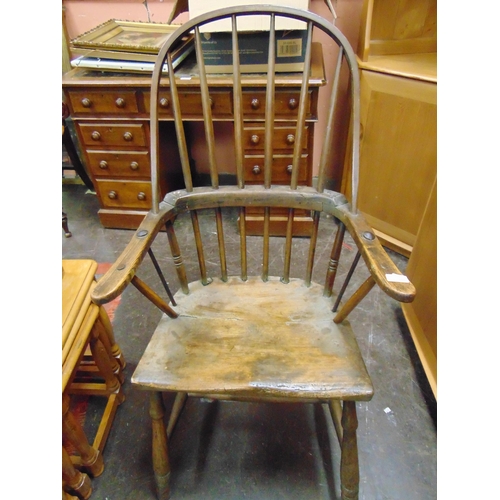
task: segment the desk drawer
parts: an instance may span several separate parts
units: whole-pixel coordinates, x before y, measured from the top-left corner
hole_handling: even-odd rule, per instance
[[[139,209],[148,210],[151,208],[151,183],[138,181],[110,181],[98,180],[96,186],[103,208]]]
[[[91,115],[100,114],[114,114],[121,115],[134,114],[138,113],[137,95],[136,91],[119,90],[107,91],[86,91],[69,91],[68,94],[73,114]]]
[[[84,144],[88,146],[101,146],[136,147],[146,147],[148,143],[146,128],[144,123],[113,124],[91,123],[87,124],[80,123],[79,127]]]
[[[148,151],[133,151],[129,152],[123,151],[118,152],[114,151],[87,150],[88,164],[95,177],[129,178],[136,179],[141,178],[150,179],[150,159]]]
[[[256,155],[254,156],[245,156],[244,161],[244,174],[245,182],[252,183],[258,183],[260,184],[264,182],[264,155]],[[289,184],[291,179],[292,155],[285,155],[283,156],[274,156],[272,166],[272,176],[271,181],[275,184]],[[299,184],[306,184],[308,180],[308,155],[303,155],[300,160],[298,180]]]
[[[231,93],[229,90],[225,91],[218,90],[209,92],[212,103],[212,113],[214,117],[232,117],[232,106]],[[191,116],[202,117],[202,108],[201,95],[199,92],[179,91],[179,99],[183,112],[183,116]],[[170,92],[166,91],[160,92],[160,100],[159,113],[161,117],[173,117]],[[144,102],[145,110],[150,113],[151,97],[149,92],[144,92]]]
[[[295,140],[296,126],[289,126],[287,127],[275,127],[273,139],[273,149],[278,150],[293,151]],[[243,133],[243,145],[246,150],[261,151],[265,149],[265,128],[260,126],[254,127],[245,127]],[[307,147],[307,139],[308,137],[307,126],[303,136],[303,142],[302,147],[305,151]]]
[[[275,116],[297,117],[298,112],[300,93],[295,91],[277,90],[275,94],[275,100],[274,104],[275,112]],[[243,106],[244,116],[260,116],[264,117],[265,113],[266,94],[265,90],[254,90],[252,91],[243,91]],[[309,91],[307,101],[307,117],[311,116],[311,93]]]

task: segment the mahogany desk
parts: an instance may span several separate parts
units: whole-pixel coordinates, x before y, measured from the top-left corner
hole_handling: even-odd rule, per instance
[[[91,177],[100,203],[99,218],[104,227],[136,229],[151,206],[150,159],[150,129],[149,122],[151,77],[139,74],[107,73],[76,68],[63,75],[62,86],[83,152],[86,165]],[[273,183],[285,183],[289,181],[298,103],[302,74],[277,74],[275,108],[277,125],[274,142],[276,157],[273,168]],[[245,181],[249,183],[263,181],[264,144],[263,139],[266,80],[264,75],[243,75],[242,80],[245,105]],[[181,170],[170,103],[169,83],[166,77],[160,95],[160,131],[162,140],[160,181],[161,197],[170,191],[181,187]],[[325,84],[321,45],[317,43],[313,46],[306,139],[304,144],[299,181],[302,185],[310,185],[312,181],[314,127],[317,117],[319,87]],[[181,102],[184,106],[187,122],[202,121],[201,95],[198,88],[197,67],[193,61],[186,60],[177,73],[182,77],[178,85],[182,87]],[[211,75],[209,81],[214,121],[232,122],[232,75]],[[279,233],[285,226],[276,215],[275,232]],[[255,231],[259,231],[259,214],[254,214]],[[250,213],[248,232],[252,233],[252,217]],[[297,231],[301,231],[300,224],[293,224]],[[308,217],[303,217],[307,227]]]

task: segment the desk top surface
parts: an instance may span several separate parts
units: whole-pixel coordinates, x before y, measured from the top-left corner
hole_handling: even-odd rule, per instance
[[[88,86],[109,87],[151,87],[151,74],[138,73],[105,72],[78,68],[74,68],[62,76],[62,87]],[[321,86],[326,84],[321,44],[313,43],[311,66],[311,76],[309,82],[310,86]],[[195,61],[190,62],[186,60],[176,73],[179,77],[178,85],[187,87],[199,85],[198,69]],[[302,81],[302,73],[275,73],[275,86],[300,86]],[[210,74],[208,78],[209,86],[214,87],[233,87],[233,78],[231,74]],[[242,74],[242,86],[247,87],[265,87],[267,83],[266,76],[262,74]],[[165,77],[162,81],[163,86],[169,86],[169,79]]]

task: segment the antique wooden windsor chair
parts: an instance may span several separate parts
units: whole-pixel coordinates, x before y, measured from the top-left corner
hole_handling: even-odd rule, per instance
[[[132,377],[132,383],[151,391],[150,408],[153,430],[153,465],[159,498],[168,498],[170,471],[167,440],[189,394],[224,400],[312,403],[325,403],[329,407],[341,447],[341,488],[343,500],[358,498],[359,478],[356,433],[357,423],[355,402],[370,400],[374,391],[347,317],[375,284],[397,301],[411,302],[416,290],[397,269],[356,207],[359,139],[359,82],[355,54],[343,34],[331,23],[312,13],[284,7],[264,6],[225,8],[199,17],[184,24],[161,48],[151,82],[151,174],[153,186],[153,205],[121,256],[94,289],[93,300],[99,304],[112,300],[131,283],[165,313]],[[273,130],[283,118],[275,108],[276,19],[281,16],[303,21],[306,32],[303,82],[295,111],[296,129],[289,185],[273,185]],[[265,150],[263,183],[246,183],[244,149],[247,97],[242,91],[242,81],[249,77],[240,71],[238,43],[238,20],[252,13],[269,17],[269,53],[265,111],[260,119],[265,127]],[[219,185],[221,169],[216,160],[216,145],[212,118],[211,85],[207,80],[202,47],[202,27],[222,18],[231,19],[234,136],[236,181],[231,185]],[[314,29],[321,32],[339,45],[338,57],[330,79],[325,136],[321,138],[322,150],[316,187],[299,185],[298,179],[303,134],[310,115],[308,84]],[[184,96],[173,68],[171,54],[178,40],[193,31],[199,77],[189,84],[198,87],[202,106],[211,185],[202,187],[194,184],[183,122]],[[330,166],[332,138],[336,126],[348,127],[348,123],[335,123],[340,73],[349,74],[351,133],[349,137],[352,162],[352,196],[350,203],[342,194],[325,189],[326,174]],[[185,187],[159,199],[158,178],[169,165],[159,165],[159,121],[168,86],[172,117],[175,122]],[[362,257],[370,275],[350,298],[340,305],[342,293],[332,291],[346,230],[358,248],[355,263]],[[262,259],[256,271],[249,272],[246,226],[247,209],[258,207],[263,213]],[[289,217],[283,242],[283,268],[279,277],[271,274],[270,213],[277,208],[285,210]],[[190,218],[198,257],[199,277],[189,281],[175,225],[186,212]],[[151,246],[163,228],[166,232],[176,272],[180,289],[172,296]],[[292,256],[294,247],[294,212],[305,209],[313,219],[311,236],[300,240],[308,245],[301,272]],[[326,217],[337,228],[328,264],[321,272],[314,267],[318,229]],[[147,253],[151,257],[170,298],[166,301],[139,277],[140,265]],[[236,225],[239,242],[236,258],[228,257],[227,224]],[[217,241],[206,244],[211,235],[203,235],[199,217],[213,217]],[[164,423],[163,391],[177,393],[168,425]],[[211,263],[218,261],[219,277],[211,276]],[[323,286],[312,279],[323,271]],[[230,271],[236,260],[240,271]],[[238,217],[225,218],[226,210]],[[207,255],[214,248],[216,257]]]

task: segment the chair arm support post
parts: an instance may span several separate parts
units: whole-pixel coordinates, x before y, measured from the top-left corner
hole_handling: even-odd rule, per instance
[[[368,293],[373,287],[375,283],[373,276],[369,276],[356,292],[351,296],[334,318],[334,322],[338,324],[342,322],[348,315],[361,301]]]
[[[131,281],[138,291],[140,292],[157,307],[171,318],[176,319],[178,315],[167,303],[139,278],[136,276],[134,276]]]

